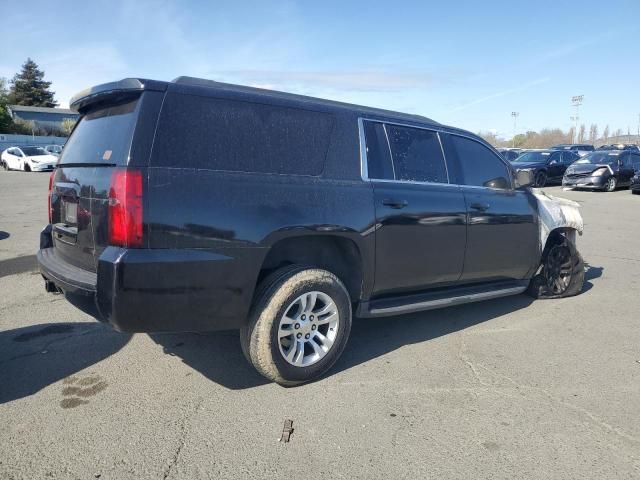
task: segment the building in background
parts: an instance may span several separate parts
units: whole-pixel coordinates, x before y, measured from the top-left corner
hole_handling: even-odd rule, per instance
[[[34,122],[36,128],[51,131],[63,131],[63,122],[67,119],[72,120],[73,122],[77,121],[79,117],[78,113],[68,109],[56,108],[38,107],[15,105],[8,105],[7,107],[13,121],[20,120],[27,122]]]

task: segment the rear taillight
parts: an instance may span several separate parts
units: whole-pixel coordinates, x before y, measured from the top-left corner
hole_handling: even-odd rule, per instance
[[[108,201],[109,223],[109,244],[114,246],[131,247],[138,247],[142,245],[143,235],[142,172],[136,170],[116,169],[112,176]]]
[[[52,222],[52,209],[53,211],[52,202],[52,198],[53,182],[55,174],[55,169],[51,174],[49,179],[48,196],[48,216],[49,224],[53,223]]]

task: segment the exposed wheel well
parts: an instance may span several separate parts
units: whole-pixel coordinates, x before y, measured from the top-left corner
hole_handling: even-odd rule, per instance
[[[281,240],[272,246],[263,263],[258,279],[258,284],[268,275],[277,269],[287,265],[294,264],[308,265],[328,270],[337,276],[344,284],[348,291],[352,301],[356,301],[361,297],[363,279],[361,255],[357,246],[352,240],[343,237],[331,236],[302,236]]]
[[[560,243],[566,239],[570,240],[571,242],[575,244],[577,235],[577,230],[567,227],[560,227],[562,228],[557,228],[551,231],[548,236],[542,254],[542,258],[544,258],[549,249],[554,245]]]

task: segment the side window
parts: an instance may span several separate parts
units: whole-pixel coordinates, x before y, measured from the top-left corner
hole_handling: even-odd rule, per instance
[[[437,132],[415,128],[392,125],[385,125],[387,133],[394,166],[396,180],[414,181],[440,183],[448,183],[448,177],[440,143]]]
[[[364,121],[363,125],[365,137],[367,166],[367,178],[374,179],[392,180],[395,178],[384,127],[382,123],[376,122]]]
[[[554,152],[548,159],[548,163],[555,162],[555,163],[559,163],[561,160],[561,153],[563,152]]]
[[[640,171],[640,154],[632,154],[631,159],[632,166],[636,171]]]
[[[451,144],[455,151],[462,171],[463,181],[465,185],[485,187],[499,189],[511,189],[510,173],[506,165],[488,148],[479,142],[463,137],[455,135],[451,135]]]
[[[159,118],[151,165],[156,166],[206,169],[227,171],[306,175],[318,175],[322,173],[333,127],[333,116],[326,113],[295,108],[244,101],[171,93],[166,96]]]

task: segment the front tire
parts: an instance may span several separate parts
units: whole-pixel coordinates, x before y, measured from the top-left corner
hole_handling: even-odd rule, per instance
[[[559,239],[546,248],[542,260],[538,273],[532,279],[526,292],[535,299],[542,299],[563,298],[577,295],[582,291],[585,273],[584,262],[574,243],[562,235]]]
[[[333,366],[344,350],[350,333],[352,320],[351,300],[345,287],[338,277],[326,270],[300,266],[287,268],[281,273],[270,276],[258,291],[246,326],[242,328],[240,334],[243,350],[253,366],[265,377],[284,386],[297,385],[317,378]]]
[[[605,184],[605,188],[604,188],[606,192],[612,192],[616,190],[617,184],[615,177],[609,177],[606,182]]]
[[[26,161],[23,165],[23,168],[24,172],[31,172],[31,168],[30,166]]]
[[[538,188],[542,188],[546,185],[547,181],[547,175],[546,173],[541,171],[536,174],[535,179],[535,186]]]

